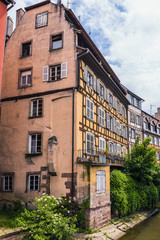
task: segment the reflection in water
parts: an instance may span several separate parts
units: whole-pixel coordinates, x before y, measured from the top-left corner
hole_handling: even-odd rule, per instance
[[[160,213],[148,219],[137,226],[130,230],[129,231],[126,235],[121,238],[120,240],[160,240]]]

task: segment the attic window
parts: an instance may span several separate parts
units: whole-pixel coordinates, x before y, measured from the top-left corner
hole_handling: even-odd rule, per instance
[[[22,57],[23,57],[31,56],[31,42],[26,42],[28,43],[23,43],[22,46]]]
[[[63,47],[62,34],[57,35],[55,37],[55,35],[51,37],[51,50],[54,50],[59,49]]]
[[[36,28],[39,28],[47,25],[48,23],[48,12],[42,12],[44,13],[37,14],[36,17]]]

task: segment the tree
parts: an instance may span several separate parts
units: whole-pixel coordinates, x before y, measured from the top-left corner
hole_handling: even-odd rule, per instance
[[[141,184],[149,184],[152,182],[154,173],[155,171],[155,165],[157,161],[156,156],[156,151],[154,147],[153,146],[149,146],[151,139],[150,137],[145,139],[141,144],[140,139],[140,137],[138,136],[136,140],[135,144],[132,149],[130,153],[127,155],[125,163],[123,167],[124,167],[124,172],[131,176],[133,179]]]

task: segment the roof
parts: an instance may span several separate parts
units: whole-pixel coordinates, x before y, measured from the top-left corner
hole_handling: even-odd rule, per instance
[[[126,93],[125,89],[121,86],[120,81],[119,79],[110,66],[105,59],[102,54],[97,47],[90,37],[81,24],[76,17],[71,9],[65,8],[65,11],[68,16],[68,17],[71,21],[76,27],[79,31],[80,30],[82,31],[78,34],[82,34],[81,35],[86,42],[89,47],[91,52],[92,52],[99,62],[101,62],[102,65],[105,69],[112,77],[113,79],[117,84],[123,93],[123,94],[127,94]]]
[[[146,101],[140,97],[128,89],[128,88],[121,84],[123,88],[124,87],[126,89],[127,93],[131,94],[133,96],[139,100]]]
[[[25,10],[28,11],[39,7],[50,3],[52,1],[49,0],[48,0],[41,2],[27,7],[25,7]]]
[[[2,2],[6,5],[12,4],[13,6],[15,3],[15,1],[13,0],[0,0]]]

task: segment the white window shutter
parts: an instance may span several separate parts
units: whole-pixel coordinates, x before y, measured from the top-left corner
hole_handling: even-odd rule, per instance
[[[88,81],[87,77],[87,73],[88,73],[87,67],[84,67],[84,81],[87,82]]]
[[[106,115],[107,123],[107,127],[109,130],[110,126],[110,116],[107,112]]]
[[[94,90],[96,91],[96,87],[97,89],[96,85],[97,85],[96,81],[96,77],[94,75],[93,79],[94,83],[93,81]]]
[[[115,119],[114,117],[112,123],[113,121],[113,132],[115,132]]]
[[[100,94],[100,83],[98,79],[97,82],[97,93]]]
[[[113,106],[116,110],[116,99],[117,98],[113,97],[113,102],[114,100],[113,104],[115,104]]]
[[[104,100],[106,100],[106,89],[104,85]]]
[[[65,63],[61,63],[61,79],[64,78],[68,77],[67,76],[67,62],[63,62]]]
[[[43,74],[43,81],[48,81],[49,79],[49,67],[48,66],[44,66],[43,69],[42,76]]]

